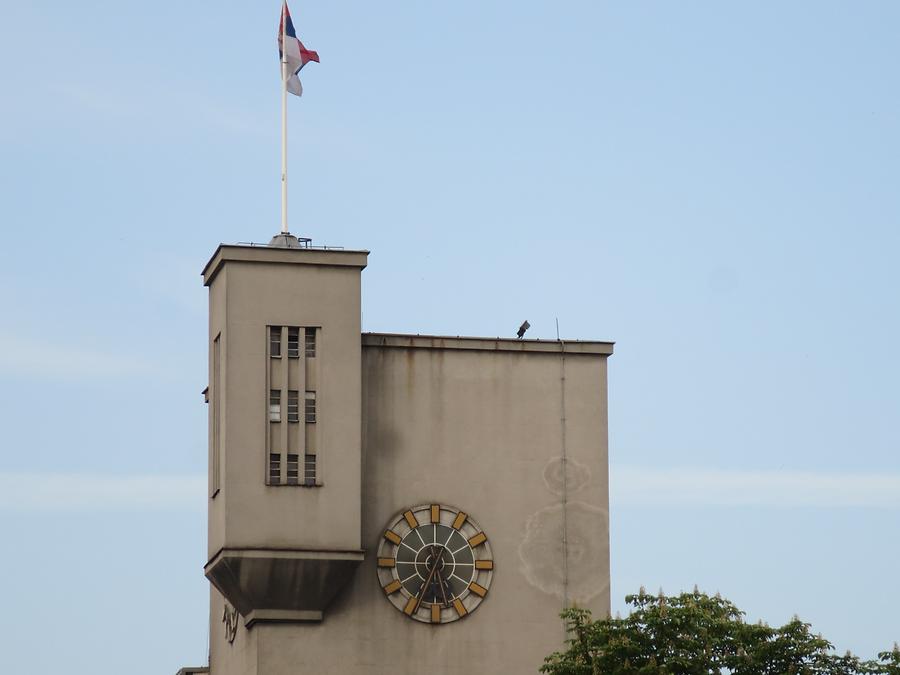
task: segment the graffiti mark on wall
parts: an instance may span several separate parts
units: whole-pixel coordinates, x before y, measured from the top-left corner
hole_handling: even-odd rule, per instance
[[[225,638],[229,643],[233,643],[235,639],[238,626],[238,618],[239,614],[236,608],[231,607],[230,605],[226,604],[224,608],[223,616],[222,620],[225,626]]]

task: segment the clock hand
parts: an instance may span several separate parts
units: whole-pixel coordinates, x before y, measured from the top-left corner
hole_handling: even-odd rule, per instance
[[[441,547],[434,545],[431,550],[432,557],[434,561],[435,575],[435,580],[431,583],[435,584],[436,582],[445,598],[445,604],[446,602],[446,594],[444,591],[444,585],[441,568],[443,563],[443,551]],[[437,600],[437,594],[435,591],[435,600]]]
[[[428,589],[433,595],[432,603],[437,604],[437,590],[433,588],[435,584],[440,588],[441,592],[444,596],[446,604],[446,595],[444,587],[445,583],[443,580],[441,569],[443,562],[443,552],[442,547],[435,545],[431,545],[430,552],[432,557],[434,574]]]
[[[437,573],[438,577],[438,581],[444,601],[444,606],[449,608],[449,603],[446,592],[446,585],[444,581],[440,569]]]
[[[447,582],[444,578],[440,566],[443,561],[444,548],[435,545],[430,548],[432,557],[435,561],[436,575],[437,579],[436,583],[440,589],[444,602],[444,607],[449,606],[449,601],[447,595]]]
[[[422,585],[416,597],[416,603],[415,607],[417,610],[421,603],[425,593],[426,589],[428,588],[436,570],[438,565],[438,560],[435,560],[430,570],[427,578]]]

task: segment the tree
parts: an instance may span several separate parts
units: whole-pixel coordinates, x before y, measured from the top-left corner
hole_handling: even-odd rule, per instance
[[[638,594],[626,596],[626,602],[635,608],[627,617],[593,620],[590,611],[574,608],[562,612],[569,634],[567,649],[548,656],[540,670],[547,675],[900,675],[900,650],[895,643],[893,651],[880,652],[877,660],[864,661],[849,653],[840,657],[833,652],[833,645],[819,635],[812,634],[810,625],[795,617],[783,626],[774,629],[763,623],[749,624],[744,622],[744,612],[718,594],[712,597],[698,591],[667,597],[661,592],[656,597],[642,588]]]

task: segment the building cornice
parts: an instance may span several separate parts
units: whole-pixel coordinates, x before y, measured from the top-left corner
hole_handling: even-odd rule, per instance
[[[441,350],[461,350],[503,352],[549,353],[582,354],[610,356],[613,352],[614,343],[606,341],[560,340],[530,340],[526,339],[455,336],[421,335],[386,333],[361,333],[362,348],[436,349]]]
[[[314,265],[337,267],[354,267],[360,269],[366,268],[369,251],[361,250],[306,248],[285,248],[260,245],[240,245],[220,244],[202,271],[204,285],[208,286],[226,262],[255,263],[274,263]]]

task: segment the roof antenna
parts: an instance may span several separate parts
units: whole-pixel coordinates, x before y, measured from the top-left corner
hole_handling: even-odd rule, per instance
[[[559,325],[559,321],[557,316],[556,319],[556,331],[557,341],[560,341]]]

